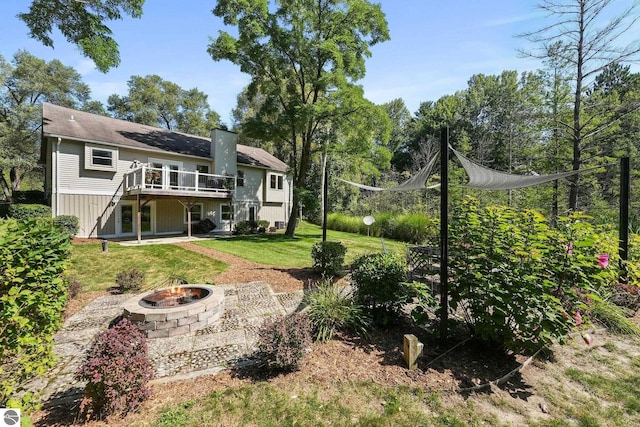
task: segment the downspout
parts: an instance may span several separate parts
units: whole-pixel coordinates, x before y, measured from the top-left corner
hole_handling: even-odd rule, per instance
[[[55,151],[55,160],[54,164],[55,166],[55,171],[53,175],[55,176],[55,195],[56,193],[55,202],[55,213],[54,217],[59,217],[59,203],[60,199],[59,194],[59,147],[61,143],[61,137],[58,137],[57,139]]]

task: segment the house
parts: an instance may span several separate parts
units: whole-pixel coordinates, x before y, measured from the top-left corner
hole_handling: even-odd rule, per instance
[[[79,217],[79,237],[121,238],[191,233],[191,226],[208,217],[215,225],[215,231],[232,231],[235,222],[246,220],[267,220],[272,227],[285,228],[291,206],[291,184],[287,174],[287,165],[262,149],[237,144],[237,134],[219,129],[212,130],[211,139],[148,126],[43,103],[42,158],[45,164],[45,192],[51,204],[53,216],[72,215]]]

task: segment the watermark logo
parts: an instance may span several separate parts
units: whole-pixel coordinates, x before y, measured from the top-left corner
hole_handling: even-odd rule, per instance
[[[8,408],[0,408],[0,427],[6,427],[4,426],[13,427],[20,427],[20,409]]]

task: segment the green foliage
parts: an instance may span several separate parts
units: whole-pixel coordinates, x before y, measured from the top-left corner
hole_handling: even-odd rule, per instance
[[[467,199],[456,206],[450,226],[450,265],[452,282],[450,288],[452,306],[464,308],[469,325],[479,338],[512,350],[532,349],[538,346],[551,344],[554,339],[562,340],[575,325],[570,314],[586,308],[585,301],[615,281],[616,272],[612,265],[616,264],[614,254],[606,267],[599,266],[598,256],[602,253],[615,254],[615,245],[606,233],[599,233],[588,221],[588,217],[580,214],[559,218],[557,229],[550,229],[542,215],[532,211],[517,212],[507,207],[495,207],[479,208],[476,200]]]
[[[307,181],[315,144],[338,145],[330,141],[343,141],[352,151],[361,153],[376,150],[372,143],[382,122],[381,109],[365,99],[363,89],[354,83],[365,75],[365,58],[371,55],[370,47],[389,38],[388,27],[380,5],[358,0],[303,2],[277,2],[268,8],[266,2],[251,2],[236,0],[224,0],[217,3],[212,13],[237,29],[234,35],[222,30],[209,44],[208,51],[214,60],[229,60],[252,77],[246,92],[247,101],[256,107],[242,119],[242,131],[247,137],[265,140],[281,140],[291,155],[291,171],[295,185],[291,213],[286,234],[292,238],[298,218],[298,208],[305,189],[311,188]],[[269,70],[269,78],[265,78],[265,70]]]
[[[52,213],[50,207],[45,205],[37,204],[12,204],[9,208],[8,216],[11,218],[14,218],[18,220],[29,220],[37,218],[51,218]]]
[[[7,171],[11,182],[6,188],[5,173],[0,173],[0,185],[7,200],[12,201],[11,189],[19,190],[21,182],[31,172],[37,169],[41,152],[42,102],[51,102],[68,108],[80,108],[89,100],[90,88],[82,82],[80,74],[71,67],[67,67],[58,60],[44,61],[23,50],[15,53],[12,62],[7,62],[0,54],[0,107],[4,113],[0,115],[0,171]],[[57,10],[66,15],[69,9],[57,3],[51,10]],[[54,3],[49,0],[37,0],[33,3]],[[41,187],[41,176],[36,179]],[[73,2],[75,8],[80,2]],[[46,25],[47,21],[40,24]]]
[[[53,219],[53,224],[57,227],[62,231],[66,233],[71,237],[75,236],[79,229],[79,221],[78,217],[71,215],[59,215]]]
[[[235,224],[234,229],[234,234],[238,235],[242,235],[260,233],[264,233],[269,226],[270,222],[266,220],[261,220],[257,221],[240,221]]]
[[[354,301],[353,297],[344,287],[336,286],[329,280],[324,280],[304,298],[307,306],[305,313],[310,318],[314,328],[316,340],[322,342],[331,340],[337,332],[354,332],[359,335],[366,336],[371,327],[371,321],[361,306]]]
[[[589,308],[588,313],[595,319],[602,323],[610,330],[617,333],[628,335],[640,336],[640,329],[632,320],[628,318],[623,308],[605,299],[601,299],[597,298]]]
[[[268,368],[275,370],[291,371],[296,370],[306,354],[310,349],[312,342],[312,324],[309,317],[301,314],[296,313],[286,316],[273,317],[266,320],[260,328],[258,332],[258,350],[265,362]]]
[[[412,214],[393,214],[389,213],[377,214],[374,216],[375,222],[369,227],[364,224],[362,217],[356,217],[338,213],[332,213],[328,215],[327,224],[328,228],[335,230],[374,236],[391,238],[405,242],[419,244],[429,240],[438,234],[438,227],[439,222],[423,214],[416,213]]]
[[[0,221],[0,349],[1,354],[0,377],[0,407],[21,406],[27,409],[32,404],[30,392],[20,399],[14,398],[22,389],[24,382],[33,377],[42,374],[53,365],[55,358],[53,351],[53,335],[60,327],[67,298],[67,285],[62,277],[70,252],[70,245],[68,236],[62,233],[47,220],[36,220],[18,221],[10,219]]]
[[[323,241],[313,245],[311,252],[311,256],[313,260],[313,267],[316,272],[321,273],[323,277],[329,277],[338,276],[342,274],[344,260],[347,249],[341,242],[335,241]]]
[[[108,99],[108,108],[112,113],[114,117],[152,126],[160,127],[191,134],[210,137],[211,129],[220,127],[220,116],[208,104],[207,95],[196,88],[185,90],[175,83],[163,79],[157,75],[149,75],[145,76],[132,76],[128,82],[129,91],[127,96],[111,95]]]
[[[130,291],[136,291],[140,290],[144,281],[145,273],[134,268],[129,270],[119,272],[116,277],[116,284],[120,293],[126,293]]]
[[[142,14],[142,6],[145,0],[126,0],[94,1],[88,6],[81,2],[73,0],[33,0],[28,12],[18,14],[19,18],[24,21],[30,30],[29,35],[46,46],[53,47],[52,33],[54,25],[68,41],[76,45],[83,55],[93,60],[99,70],[106,73],[110,68],[119,66],[120,60],[117,42],[111,37],[112,31],[106,26],[105,21],[122,19],[124,14],[138,19]]]
[[[415,281],[413,282],[405,283],[405,288],[410,298],[412,298],[415,305],[410,314],[413,321],[417,324],[424,324],[428,319],[428,312],[437,310],[439,307],[439,301],[434,296],[430,284]]]
[[[386,253],[362,255],[354,261],[352,265],[351,280],[354,287],[356,301],[367,309],[372,311],[376,322],[386,324],[390,321],[392,316],[398,313],[402,305],[409,300],[409,296],[403,283],[406,279],[406,263],[397,255]]]
[[[110,415],[119,415],[124,416],[128,413],[137,409],[141,403],[149,397],[151,393],[148,383],[154,376],[154,372],[148,356],[147,339],[134,323],[124,317],[112,328],[101,333],[96,336],[87,352],[86,359],[76,373],[76,377],[82,381],[87,381],[84,392],[84,396],[80,406],[80,414],[87,418],[103,418]]]

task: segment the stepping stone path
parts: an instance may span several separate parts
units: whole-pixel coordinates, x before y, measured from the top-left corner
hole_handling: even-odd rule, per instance
[[[225,295],[224,312],[217,323],[186,335],[148,340],[149,356],[156,372],[156,383],[196,377],[200,375],[218,372],[229,366],[236,366],[253,363],[252,354],[256,351],[257,331],[267,317],[292,313],[302,308],[303,291],[275,295],[267,282],[252,282],[251,283],[220,285]],[[53,406],[72,402],[78,399],[83,391],[85,384],[74,379],[74,374],[82,363],[93,338],[100,332],[105,330],[114,319],[123,313],[123,305],[132,295],[103,295],[87,305],[84,309],[67,319],[62,329],[56,334],[54,352],[60,357],[57,365],[45,375],[33,381],[29,388],[39,392],[44,406]]]

